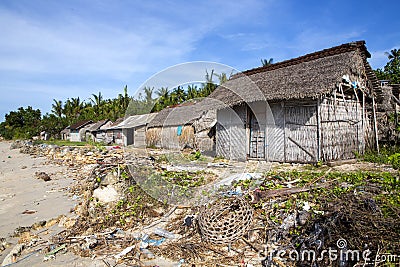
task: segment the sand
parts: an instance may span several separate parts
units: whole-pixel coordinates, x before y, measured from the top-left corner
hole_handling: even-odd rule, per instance
[[[6,237],[14,232],[15,229],[20,226],[30,226],[36,222],[55,218],[62,214],[67,214],[74,207],[75,202],[68,193],[68,187],[73,183],[73,179],[69,177],[66,167],[53,165],[45,165],[46,158],[34,158],[26,154],[19,153],[19,149],[10,150],[10,142],[0,142],[0,237]],[[35,177],[35,172],[44,172],[51,176],[51,181],[46,182]],[[32,214],[22,214],[27,210],[32,212]]]
[[[68,187],[75,181],[68,174],[67,168],[62,166],[44,164],[47,160],[44,158],[35,158],[25,154],[19,153],[19,149],[10,150],[11,142],[0,142],[0,237],[6,238],[8,242],[11,242],[10,247],[0,253],[0,265],[13,246],[17,243],[18,239],[9,237],[14,233],[15,229],[21,226],[30,226],[37,222],[56,218],[60,215],[68,215],[78,200],[74,200],[72,196],[68,192]],[[37,253],[12,266],[106,266],[90,259],[81,258],[70,253],[64,254],[58,254],[56,260],[51,260],[43,263],[43,253]],[[45,172],[50,175],[51,181],[46,182],[35,177],[35,172]],[[53,228],[53,233],[60,230],[56,224]],[[31,214],[22,214],[27,210],[35,211]]]

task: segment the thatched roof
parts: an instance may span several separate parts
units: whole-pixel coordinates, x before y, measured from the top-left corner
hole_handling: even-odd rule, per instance
[[[182,105],[175,107],[166,108],[160,111],[148,125],[148,127],[162,127],[186,125],[192,124],[206,114],[209,110],[215,110],[224,106],[222,102],[221,104],[217,99],[206,98],[201,101],[197,102],[188,102]]]
[[[152,113],[150,114],[134,115],[128,117],[120,123],[112,128],[113,129],[120,129],[133,128],[146,125],[158,114],[156,113]]]
[[[212,93],[210,97],[221,101],[227,105],[231,106],[243,102],[252,102],[262,100],[282,100],[306,98],[314,98],[331,93],[335,87],[342,79],[343,75],[352,73],[353,74],[361,75],[365,73],[369,81],[370,90],[379,86],[379,83],[366,59],[371,56],[366,48],[364,40],[345,44],[313,53],[293,59],[262,67],[249,70],[235,75]]]
[[[71,131],[72,130],[78,130],[91,123],[93,122],[90,120],[83,120],[85,121],[80,121],[74,124],[73,124],[69,127]]]
[[[70,126],[67,126],[67,127],[63,129],[60,133],[62,134],[66,134],[70,133]]]
[[[86,128],[86,131],[93,132],[98,130],[98,129],[109,121],[108,119],[104,119],[106,120],[102,120],[97,122],[90,125]]]
[[[97,131],[104,131],[116,129],[122,129],[120,128],[114,128],[117,126],[122,122],[124,121],[124,118],[119,118],[117,119],[113,122],[109,121],[105,123],[100,127],[99,127]]]

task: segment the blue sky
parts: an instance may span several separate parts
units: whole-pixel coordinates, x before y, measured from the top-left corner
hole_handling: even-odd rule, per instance
[[[128,84],[128,91],[131,95],[151,76],[173,65],[193,61],[211,61],[227,65],[239,70],[250,69],[261,65],[260,58],[272,58],[277,62],[352,41],[365,40],[372,57],[369,61],[373,68],[383,67],[387,60],[384,52],[400,46],[400,20],[398,16],[400,1],[308,1],[262,0],[232,1],[205,0],[194,3],[190,1],[137,1],[133,0],[119,1],[95,1],[75,0],[63,1],[41,0],[0,0],[0,27],[1,31],[0,54],[0,121],[4,120],[4,114],[21,106],[31,106],[41,109],[43,113],[51,111],[52,99],[64,100],[77,96],[86,101],[93,93],[101,91],[105,97],[111,98],[122,92],[124,86]]]

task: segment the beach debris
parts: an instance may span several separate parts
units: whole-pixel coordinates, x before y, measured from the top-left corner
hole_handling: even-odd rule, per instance
[[[87,147],[58,147],[26,145],[25,153],[46,156],[51,162],[70,167],[67,175],[78,181],[70,190],[72,199],[78,200],[70,218],[62,218],[57,222],[66,229],[52,237],[53,247],[64,243],[67,249],[81,256],[94,258],[99,257],[119,263],[126,263],[136,266],[164,266],[164,260],[176,266],[309,266],[310,262],[292,261],[288,258],[268,257],[267,251],[260,253],[265,247],[274,252],[282,249],[286,251],[311,249],[319,253],[328,247],[336,248],[337,238],[345,236],[350,249],[364,248],[397,252],[400,238],[396,227],[400,210],[397,206],[382,206],[383,199],[397,193],[398,186],[392,178],[387,185],[384,178],[371,173],[360,178],[361,172],[342,179],[341,174],[331,173],[325,169],[304,169],[299,165],[287,165],[291,170],[265,172],[252,167],[239,169],[240,163],[209,164],[201,161],[190,164],[186,161],[169,163],[163,160],[162,152],[158,150],[150,155],[130,155],[128,159],[121,149]],[[135,172],[128,171],[129,165],[146,166],[158,173],[173,171],[178,175],[204,169],[216,174],[215,183],[209,185],[223,186],[204,197],[204,206],[188,204],[175,206],[151,201],[149,197],[134,179]],[[381,243],[383,232],[388,232],[386,244]],[[333,262],[318,262],[318,266],[332,266]],[[148,177],[147,168],[142,173]],[[350,265],[354,262],[337,263]],[[363,184],[354,185],[362,180]]]
[[[17,262],[17,258],[21,253],[25,247],[25,245],[23,244],[18,244],[13,247],[13,248],[7,255],[4,259],[1,265],[2,266],[7,266],[12,264],[16,262]]]
[[[66,249],[66,244],[63,244],[51,250],[49,253],[45,254],[43,261],[47,261],[51,259],[55,259],[55,255],[60,251]]]
[[[21,213],[23,214],[33,214],[37,212],[36,210],[26,210]]]
[[[107,203],[117,201],[120,197],[120,195],[114,187],[110,185],[107,186],[103,188],[98,188],[93,191],[93,197],[98,199],[100,202]]]
[[[176,238],[176,235],[173,233],[158,227],[157,227],[153,229],[153,233],[160,236],[167,238],[172,239]]]
[[[51,180],[50,176],[48,174],[44,172],[37,172],[36,171],[35,176],[38,179],[42,179],[42,180],[46,181],[46,182]]]
[[[133,250],[136,246],[134,245],[127,247],[119,253],[114,256],[117,259],[119,259],[123,257]]]
[[[214,185],[215,188],[218,188],[222,186],[230,186],[235,182],[247,180],[257,180],[263,177],[261,173],[247,173],[243,172],[245,173],[235,174],[230,176],[223,179]]]

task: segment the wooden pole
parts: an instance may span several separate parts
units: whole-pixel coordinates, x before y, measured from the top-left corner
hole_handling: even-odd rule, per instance
[[[365,140],[366,136],[365,125],[365,95],[363,91],[362,96],[362,140],[361,138],[362,146],[362,151],[364,154],[365,150]]]
[[[287,137],[286,130],[286,114],[285,107],[285,103],[283,100],[282,104],[283,114],[283,129],[284,133],[283,142],[284,140],[283,144],[284,148],[283,147],[284,152],[283,150],[284,156],[284,162],[288,161],[287,160],[286,153],[286,135]]]
[[[321,102],[319,96],[317,99],[317,161],[321,160],[321,142],[322,144],[321,136],[322,138],[321,131],[321,114],[320,110]]]
[[[372,95],[373,114],[374,125],[375,139],[375,143],[378,154],[379,154],[379,146],[377,125],[376,110],[374,95]]]

